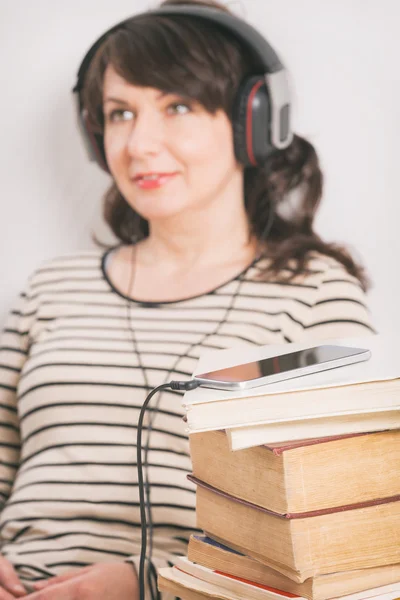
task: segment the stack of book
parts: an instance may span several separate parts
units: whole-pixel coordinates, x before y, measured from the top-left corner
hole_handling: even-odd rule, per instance
[[[270,422],[256,422],[243,396],[199,388],[185,398],[186,406],[207,405],[207,417],[198,409],[195,420],[187,414],[187,423],[203,423],[210,418],[210,405],[215,404],[215,426],[190,430],[190,439],[193,473],[190,478],[197,486],[196,514],[198,527],[206,533],[190,538],[187,557],[180,557],[174,567],[159,570],[159,589],[186,600],[218,598],[222,600],[306,598],[310,600],[324,600],[332,598],[390,600],[400,600],[400,426],[398,421],[400,405],[400,369],[393,362],[385,369],[382,364],[381,340],[369,341],[378,348],[375,358],[349,372],[350,366],[339,369],[321,384],[320,374],[312,376],[313,382],[286,382],[284,390],[259,390],[251,398],[258,411],[272,415]],[[327,425],[328,418],[341,415],[355,417],[342,423],[369,420],[370,431],[342,431],[335,421],[334,436]],[[232,432],[227,425],[220,425],[223,417],[243,432],[236,451],[232,451]],[[307,422],[318,420],[325,429],[324,437],[307,436]],[[288,423],[303,423],[303,428],[292,427],[292,439],[287,437],[291,427]],[[243,405],[241,422],[238,418],[240,400]],[[300,429],[305,439],[298,440]],[[217,399],[210,402],[210,392]]]

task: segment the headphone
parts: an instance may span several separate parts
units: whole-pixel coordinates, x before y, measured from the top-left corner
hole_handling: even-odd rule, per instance
[[[233,117],[234,148],[237,160],[245,166],[258,166],[263,164],[274,151],[285,148],[291,143],[293,136],[290,125],[290,97],[286,70],[273,49],[263,36],[249,24],[234,15],[209,7],[186,5],[170,5],[136,15],[132,18],[140,17],[145,14],[167,16],[182,15],[209,21],[228,31],[249,48],[255,59],[259,62],[264,73],[259,75],[248,76],[241,84],[234,102]],[[92,59],[99,47],[110,34],[124,27],[128,19],[114,26],[103,34],[90,48],[84,57],[78,72],[76,85],[73,89],[77,99],[78,121],[90,159],[96,161],[102,169],[108,172],[105,153],[103,135],[94,132],[91,128],[87,113],[83,105],[82,93],[85,77]]]

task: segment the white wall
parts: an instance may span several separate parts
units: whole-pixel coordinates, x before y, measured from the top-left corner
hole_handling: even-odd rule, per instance
[[[400,113],[399,36],[400,2],[396,0],[245,0],[228,4],[258,26],[276,48],[292,74],[295,107],[294,124],[297,132],[309,137],[319,151],[326,178],[325,196],[317,224],[318,231],[326,238],[351,244],[369,268],[374,284],[370,297],[370,305],[379,329],[390,328],[393,320],[399,321],[396,311],[400,288],[397,276],[397,262],[400,256],[398,192]],[[104,234],[100,216],[100,197],[109,180],[95,165],[88,163],[77,131],[71,93],[78,64],[89,45],[112,24],[151,5],[146,0],[74,0],[67,2],[48,0],[2,0],[0,4],[0,54],[2,58],[0,104],[1,162],[0,247],[0,324],[30,272],[45,258],[91,247],[91,230]]]

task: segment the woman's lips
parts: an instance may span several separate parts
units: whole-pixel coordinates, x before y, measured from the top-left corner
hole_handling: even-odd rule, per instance
[[[144,189],[146,190],[151,189],[155,189],[159,188],[163,186],[173,179],[178,173],[160,173],[158,174],[154,174],[142,176],[138,176],[133,179],[133,181],[140,189]]]

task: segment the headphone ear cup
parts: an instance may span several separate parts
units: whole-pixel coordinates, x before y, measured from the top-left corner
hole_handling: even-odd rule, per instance
[[[79,114],[79,122],[85,145],[90,159],[95,161],[103,170],[109,173],[109,171],[106,159],[104,147],[104,139],[103,135],[99,133],[95,133],[91,126],[87,111],[83,109]]]
[[[233,123],[235,154],[239,162],[246,166],[259,166],[265,162],[274,149],[271,143],[271,135],[270,131],[271,123],[271,111],[269,97],[264,77],[254,76],[245,79],[239,88],[233,111]]]

